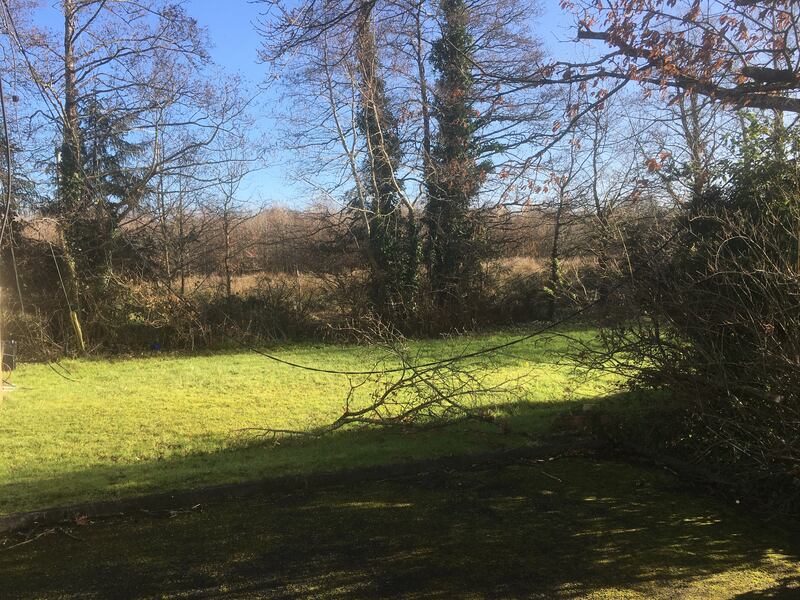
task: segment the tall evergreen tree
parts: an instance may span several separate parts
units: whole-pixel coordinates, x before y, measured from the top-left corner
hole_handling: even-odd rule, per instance
[[[457,321],[467,316],[471,287],[478,280],[481,268],[476,223],[470,209],[487,174],[488,166],[479,162],[480,147],[476,137],[477,115],[475,110],[473,69],[475,48],[470,29],[468,4],[463,0],[441,0],[441,37],[433,43],[431,62],[438,75],[432,113],[438,126],[432,149],[426,184],[428,197],[424,218],[428,236],[426,251],[426,259],[433,294],[441,311]]]
[[[360,73],[360,108],[358,116],[358,126],[366,145],[366,155],[361,172],[367,203],[368,252],[373,269],[372,299],[378,309],[396,316],[400,313],[405,314],[411,309],[417,286],[419,247],[418,234],[413,209],[403,205],[404,188],[398,174],[402,153],[397,121],[391,109],[384,79],[381,74],[375,36],[370,15],[371,4],[365,3],[361,9],[358,21],[357,56]]]
[[[112,268],[112,257],[117,233],[125,217],[138,206],[146,191],[144,183],[144,168],[135,166],[136,159],[145,149],[144,144],[130,141],[132,116],[107,107],[94,95],[88,95],[78,105],[80,136],[79,173],[82,181],[84,205],[79,214],[73,215],[71,233],[80,250],[76,257],[79,268],[89,278],[104,278]]]

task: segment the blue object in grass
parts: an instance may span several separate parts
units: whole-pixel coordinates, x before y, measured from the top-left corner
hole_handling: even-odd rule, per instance
[[[156,352],[161,350],[161,346],[160,342],[154,342],[150,344],[150,350]]]

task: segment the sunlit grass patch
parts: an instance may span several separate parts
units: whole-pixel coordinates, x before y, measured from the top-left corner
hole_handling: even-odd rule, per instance
[[[521,442],[518,438],[493,435],[489,426],[460,426],[452,430],[410,436],[393,433],[353,436],[344,433],[330,439],[301,442],[287,440],[266,444],[256,432],[263,428],[306,430],[325,424],[339,416],[350,385],[347,377],[292,368],[244,351],[194,356],[155,355],[141,358],[69,360],[64,363],[74,381],[63,379],[45,365],[23,365],[13,374],[18,390],[7,395],[0,414],[0,513],[99,498],[117,497],[150,491],[259,478],[280,474],[380,463],[471,451],[478,452]],[[492,410],[534,430],[550,421],[559,401],[580,400],[605,394],[612,384],[608,378],[586,377],[562,359],[568,340],[560,336],[529,340],[493,356],[492,381],[515,381],[521,386],[512,393],[488,397],[485,402],[502,404]],[[299,344],[271,350],[282,359],[334,370],[368,370],[375,364],[375,350],[367,347]],[[512,332],[449,340],[413,342],[410,349],[421,362],[503,343],[515,338]],[[571,333],[589,339],[593,332],[577,330]]]

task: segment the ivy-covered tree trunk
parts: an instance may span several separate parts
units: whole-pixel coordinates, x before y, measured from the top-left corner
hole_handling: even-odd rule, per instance
[[[404,188],[398,173],[402,152],[396,118],[392,114],[384,80],[380,72],[376,42],[370,14],[372,3],[364,3],[358,21],[357,58],[360,75],[360,106],[358,126],[366,145],[366,158],[361,172],[368,201],[368,244],[373,267],[372,301],[379,310],[393,317],[406,316],[412,309],[417,287],[419,260],[419,242],[418,229],[413,211],[410,206],[404,204]]]
[[[76,9],[74,0],[63,0],[64,28],[64,110],[62,128],[62,142],[58,166],[59,182],[59,202],[58,211],[61,224],[61,243],[64,263],[66,267],[65,286],[70,304],[74,315],[73,319],[81,319],[81,283],[79,275],[76,254],[80,251],[76,244],[77,217],[81,212],[83,189],[80,164],[81,145],[78,106],[78,91],[76,79],[74,48]]]
[[[441,313],[452,319],[451,325],[456,325],[469,316],[472,286],[480,277],[481,265],[476,223],[470,209],[486,176],[487,166],[478,163],[479,147],[476,137],[476,116],[473,97],[473,67],[474,41],[470,32],[468,6],[464,0],[442,0],[440,6],[442,22],[441,36],[433,45],[431,61],[438,75],[433,111],[438,128],[433,144],[426,183],[428,199],[424,217],[428,235],[426,257],[432,292]]]

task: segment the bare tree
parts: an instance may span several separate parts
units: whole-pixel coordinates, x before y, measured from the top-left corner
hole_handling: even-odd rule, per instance
[[[233,85],[225,81],[213,87],[199,77],[210,67],[205,33],[181,6],[158,0],[136,1],[64,0],[60,3],[63,31],[38,35],[4,3],[11,39],[39,96],[29,110],[31,120],[45,116],[38,136],[59,139],[55,160],[56,196],[47,209],[59,219],[65,277],[71,305],[77,320],[86,293],[102,292],[112,271],[112,253],[128,223],[141,221],[141,210],[164,175],[197,159],[197,151],[212,142],[217,134],[240,115],[245,106]],[[46,168],[53,167],[52,145],[48,154],[37,156],[37,162]]]

